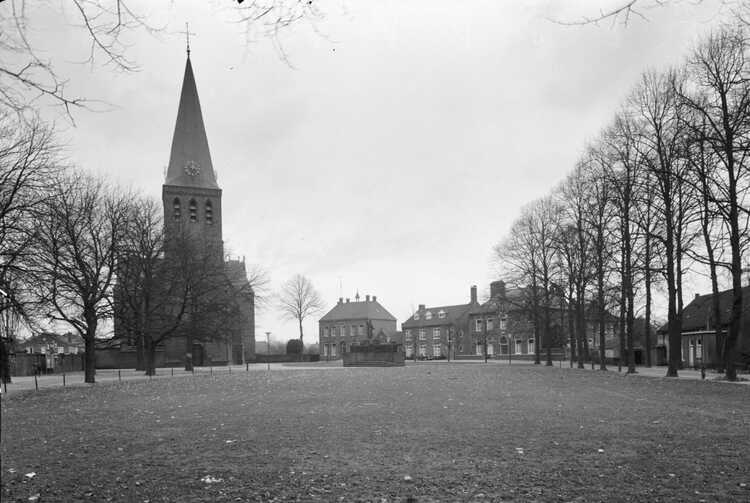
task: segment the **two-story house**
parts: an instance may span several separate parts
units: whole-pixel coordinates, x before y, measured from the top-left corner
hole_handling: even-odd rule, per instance
[[[364,342],[402,342],[397,337],[397,320],[378,301],[376,296],[366,295],[365,300],[361,301],[358,293],[353,302],[348,299],[340,298],[335,306],[319,320],[319,341],[321,358],[336,359],[349,350],[352,344],[358,344]]]
[[[406,358],[417,358],[428,359],[451,358],[463,351],[462,342],[468,327],[468,313],[474,308],[479,306],[477,299],[477,286],[472,286],[470,290],[470,299],[468,304],[429,307],[420,303],[418,310],[406,321],[402,325]]]

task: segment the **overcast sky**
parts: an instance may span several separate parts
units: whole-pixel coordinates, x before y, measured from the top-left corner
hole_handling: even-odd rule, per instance
[[[310,277],[330,308],[340,296],[373,295],[402,323],[418,304],[441,305],[467,302],[471,284],[483,292],[493,278],[492,247],[506,234],[522,205],[549,192],[570,171],[583,147],[608,121],[643,69],[678,64],[700,35],[718,22],[717,1],[689,2],[647,11],[648,21],[633,19],[629,25],[566,27],[546,20],[596,14],[602,2],[566,1],[339,0],[319,3],[327,18],[318,23],[320,34],[301,24],[282,39],[294,69],[282,61],[271,43],[261,39],[247,46],[243,29],[216,8],[229,2],[147,0],[132,2],[168,28],[160,37],[134,32],[129,54],[141,68],[134,74],[67,63],[84,59],[87,47],[75,31],[52,22],[39,28],[48,55],[69,80],[69,91],[112,104],[106,113],[75,112],[76,128],[60,126],[70,160],[82,168],[103,173],[158,198],[169,154],[185,61],[184,21],[194,33],[191,56],[213,160],[223,192],[223,230],[226,249],[268,269],[275,287],[297,272]],[[282,323],[273,310],[258,317],[258,334],[269,331],[282,340],[297,336],[294,323]],[[307,343],[318,339],[316,318],[305,324]]]

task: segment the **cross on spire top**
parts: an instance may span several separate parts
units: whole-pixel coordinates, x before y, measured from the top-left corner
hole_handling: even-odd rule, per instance
[[[192,32],[189,31],[189,26],[188,22],[185,22],[185,31],[178,33],[185,34],[186,38],[186,49],[187,55],[189,58],[191,52],[190,45],[190,35],[196,35],[196,33]]]

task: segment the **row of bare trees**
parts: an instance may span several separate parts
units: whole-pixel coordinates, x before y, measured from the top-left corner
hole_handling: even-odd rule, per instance
[[[710,277],[713,296],[712,318],[727,378],[735,381],[743,306],[742,266],[748,245],[748,209],[750,134],[750,65],[747,27],[732,25],[716,30],[699,43],[680,67],[661,72],[646,71],[609,124],[585,150],[571,173],[550,195],[527,205],[507,236],[494,250],[504,272],[528,288],[537,333],[548,334],[553,303],[567,313],[571,360],[582,366],[589,352],[586,334],[587,311],[593,305],[598,332],[600,368],[605,369],[605,319],[617,313],[622,357],[631,373],[635,371],[633,348],[636,316],[642,314],[645,331],[646,365],[651,365],[652,332],[654,297],[666,292],[666,328],[669,344],[667,376],[676,376],[682,360],[681,347],[685,284],[693,273]],[[731,309],[727,326],[722,326],[718,292],[727,282],[731,289]]]

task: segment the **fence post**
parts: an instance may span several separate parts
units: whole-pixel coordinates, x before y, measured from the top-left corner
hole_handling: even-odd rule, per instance
[[[229,372],[231,375],[231,363],[229,366]]]
[[[174,367],[171,367],[171,376],[174,376]]]
[[[214,367],[210,366],[210,376],[213,376],[213,368]]]
[[[62,376],[63,378],[63,387],[67,386],[66,385],[66,375],[64,371]]]
[[[37,374],[34,374],[35,388],[35,389],[37,392],[39,388],[38,385]]]
[[[118,369],[118,382],[121,382],[121,371],[122,370]]]
[[[246,372],[249,371],[249,362],[246,362]]]

